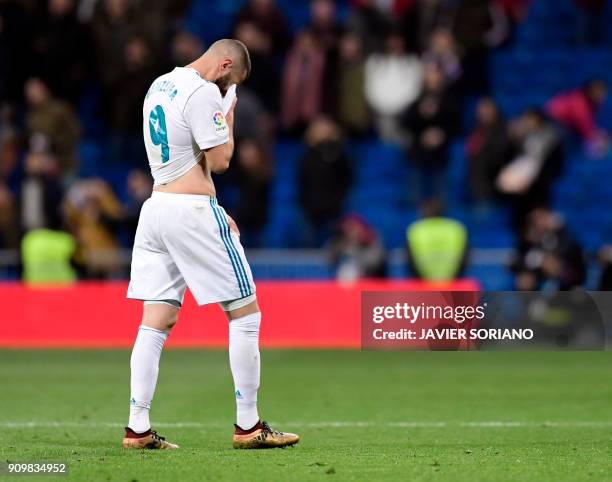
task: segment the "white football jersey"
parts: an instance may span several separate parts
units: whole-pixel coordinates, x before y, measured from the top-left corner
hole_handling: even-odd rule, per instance
[[[223,98],[217,85],[202,78],[196,70],[190,68],[178,67],[172,71],[157,78],[152,84],[145,98],[143,109],[143,135],[149,163],[155,186],[168,183],[177,179],[188,171],[202,159],[203,150],[220,145],[228,141],[230,132],[225,117],[235,96],[234,85]]]

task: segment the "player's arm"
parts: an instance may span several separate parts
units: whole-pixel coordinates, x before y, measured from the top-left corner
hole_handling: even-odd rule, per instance
[[[205,155],[208,167],[213,173],[220,174],[226,171],[229,167],[230,161],[233,154],[234,143],[233,136],[230,136],[230,138],[226,143],[216,147],[205,150]]]
[[[227,114],[227,118],[223,113],[223,100],[217,87],[213,84],[204,84],[190,96],[185,107],[184,114],[185,119],[189,126],[195,141],[204,152],[208,167],[212,172],[221,173],[227,170],[234,150],[233,127],[234,117],[232,108]]]
[[[233,124],[234,126],[234,111],[236,100],[234,100],[233,104],[225,118],[229,132],[228,139],[225,143],[205,150],[205,153],[207,164],[213,173],[220,174],[226,171],[229,167],[230,161],[233,155],[234,147]]]

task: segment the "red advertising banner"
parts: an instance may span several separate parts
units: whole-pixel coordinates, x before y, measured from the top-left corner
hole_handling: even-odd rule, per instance
[[[2,302],[2,314],[0,320],[0,347],[23,348],[71,347],[77,348],[100,347],[131,347],[140,321],[142,307],[140,302],[125,299],[127,282],[100,283],[85,282],[65,287],[29,287],[19,283],[0,283],[0,298]],[[340,284],[333,281],[257,282],[257,294],[262,312],[261,343],[263,347],[339,348],[359,348],[361,343],[361,293],[365,291],[475,291],[479,288],[475,281],[465,280],[442,284],[408,280],[404,281],[363,281],[348,285]],[[168,345],[176,347],[223,347],[227,345],[228,323],[222,311],[214,305],[199,308],[188,292],[177,324],[168,340]]]

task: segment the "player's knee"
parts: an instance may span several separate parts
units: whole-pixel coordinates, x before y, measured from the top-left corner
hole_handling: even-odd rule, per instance
[[[178,319],[178,312],[172,316],[168,319],[166,320],[165,325],[166,326],[165,330],[168,331],[172,329],[175,325]]]
[[[163,331],[170,331],[177,322],[179,309],[174,304],[170,304],[166,302],[145,302],[143,313],[142,325]]]
[[[142,324],[143,326],[147,326],[158,330],[163,331],[169,332],[173,328],[177,321],[177,315],[173,315],[167,317],[161,318],[157,318],[143,317]]]

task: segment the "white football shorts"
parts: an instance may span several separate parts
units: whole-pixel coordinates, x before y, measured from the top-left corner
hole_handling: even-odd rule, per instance
[[[151,197],[142,206],[132,254],[131,275],[127,298],[151,301],[175,300],[182,304],[186,286],[190,289],[199,305],[237,300],[253,296],[255,292],[252,274],[237,234],[230,230],[226,212],[217,202],[216,198],[210,196],[163,193],[154,191]]]

